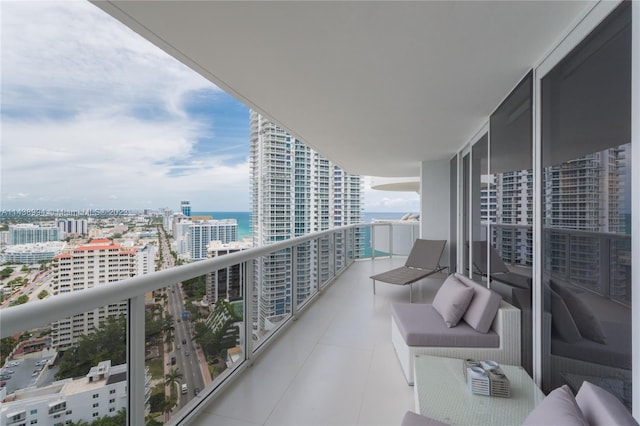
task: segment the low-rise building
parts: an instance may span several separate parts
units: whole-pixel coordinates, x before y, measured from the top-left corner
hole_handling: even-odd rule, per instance
[[[48,386],[38,388],[32,387],[18,390],[4,397],[0,409],[0,424],[9,426],[38,424],[43,425],[62,425],[84,421],[89,423],[104,416],[113,417],[127,407],[127,364],[111,366],[111,360],[101,362],[96,366],[92,367],[85,377],[80,378],[57,381]],[[149,412],[150,382],[150,376],[146,371],[145,402],[146,412]]]
[[[63,251],[66,245],[66,242],[56,241],[47,242],[26,244],[13,245],[6,248],[3,254],[3,261],[5,262],[23,264],[28,264],[37,263],[44,260],[50,260]]]

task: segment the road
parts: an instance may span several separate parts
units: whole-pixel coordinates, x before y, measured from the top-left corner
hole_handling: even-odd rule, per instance
[[[185,311],[184,304],[184,299],[181,288],[179,284],[174,284],[168,287],[168,296],[166,308],[168,314],[173,316],[174,321],[175,333],[174,343],[170,347],[172,350],[165,359],[170,360],[173,356],[177,357],[175,366],[165,362],[165,374],[169,373],[171,369],[176,368],[183,374],[183,378],[180,383],[187,384],[188,390],[187,394],[180,394],[177,409],[181,409],[188,401],[194,397],[194,391],[197,387],[202,391],[205,382],[202,376],[198,354],[195,349],[189,320],[182,319],[182,312]],[[169,268],[174,266],[174,260],[171,255],[169,242],[162,231],[158,233],[163,254],[162,267]]]

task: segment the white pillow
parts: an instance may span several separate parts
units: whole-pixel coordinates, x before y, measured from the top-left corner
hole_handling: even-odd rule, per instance
[[[533,411],[532,410],[521,426],[555,426],[559,425],[566,426],[589,426],[583,415],[578,405],[572,392],[566,384],[550,392]]]
[[[432,305],[435,310],[442,316],[446,325],[450,328],[456,326],[466,311],[474,294],[473,289],[463,284],[452,274],[447,278],[438,291],[435,296]]]

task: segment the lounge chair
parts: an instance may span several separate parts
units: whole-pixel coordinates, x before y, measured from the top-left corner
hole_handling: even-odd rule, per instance
[[[496,280],[514,287],[531,290],[531,277],[512,272],[509,269],[492,246],[490,246],[490,257],[491,279]],[[487,275],[487,241],[473,241],[473,260],[474,272],[486,277]]]
[[[428,276],[441,271],[447,267],[440,266],[439,262],[446,244],[446,240],[433,240],[417,239],[414,244],[404,266],[399,267],[370,277],[373,281],[373,292],[375,295],[375,285],[376,281],[399,285],[410,285],[410,303],[412,300],[412,283],[420,280]]]

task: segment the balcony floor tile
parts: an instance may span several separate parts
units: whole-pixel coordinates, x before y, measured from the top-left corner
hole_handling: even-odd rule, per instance
[[[404,258],[397,257],[355,262],[333,285],[326,289],[274,343],[219,397],[205,406],[191,424],[196,425],[379,425],[398,424],[406,410],[414,409],[413,387],[407,386],[390,340],[390,304],[409,301],[409,289],[405,287],[378,283],[374,297],[370,275],[403,264]],[[430,302],[446,274],[440,274],[414,284],[413,302]]]

